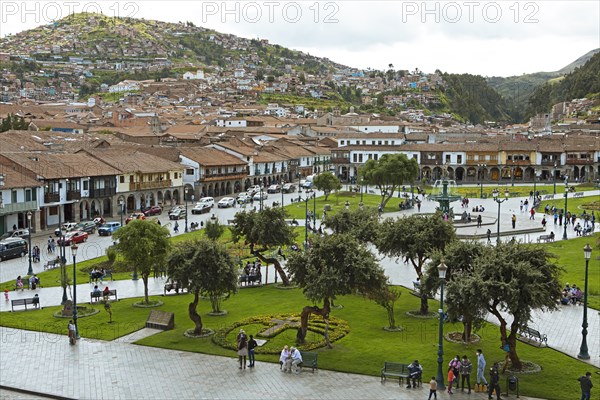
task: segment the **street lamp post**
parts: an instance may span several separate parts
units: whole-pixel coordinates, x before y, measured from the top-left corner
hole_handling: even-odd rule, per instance
[[[316,192],[317,191],[313,192],[313,229],[316,229]]]
[[[309,201],[308,194],[307,193],[305,200],[305,241],[304,245],[305,249],[308,248],[308,225],[309,221],[308,214],[308,199]]]
[[[120,220],[121,228],[123,225],[123,221],[124,207],[124,203],[123,199],[121,199],[119,200],[120,210]]]
[[[443,368],[443,324],[444,320],[443,303],[444,285],[446,276],[447,268],[443,261],[439,264],[438,269],[439,277],[441,281],[440,303],[439,316],[439,330],[437,360],[438,365],[436,378],[438,389],[445,390]]]
[[[554,162],[553,177],[553,184],[554,188],[553,190],[553,194],[556,195],[556,172],[557,162]]]
[[[584,298],[583,320],[582,327],[582,342],[580,347],[580,351],[577,357],[586,360],[591,358],[588,352],[587,339],[587,329],[588,325],[587,318],[587,311],[588,289],[588,271],[589,261],[591,257],[592,249],[588,242],[584,248],[585,268]]]
[[[563,240],[567,240],[567,222],[566,217],[567,219],[568,201],[568,193],[569,189],[568,182],[565,178],[565,195],[564,193],[565,200],[565,204],[563,216],[564,216],[564,225]]]
[[[499,198],[499,193],[496,189],[493,193],[493,198],[496,203],[497,201],[498,207],[497,228],[497,242],[499,245],[500,241],[500,206],[503,202],[507,201],[509,196],[509,193],[508,188],[505,192],[505,196],[504,200]]]
[[[535,205],[536,191],[536,170],[534,169],[533,179],[534,185],[533,191],[534,195],[534,203]]]
[[[361,197],[361,203],[363,203],[363,194],[366,189],[364,187],[364,179],[362,176],[360,179],[361,183],[360,181]]]
[[[32,260],[32,255],[31,238],[32,234],[31,229],[31,223],[32,215],[31,211],[28,211],[26,215],[27,215],[28,225],[28,274],[29,276],[33,275]]]
[[[478,178],[480,186],[480,198],[483,198],[483,174],[481,174],[482,168],[486,168],[486,164],[478,164]]]
[[[283,210],[284,206],[284,196],[283,187],[285,180],[282,180],[281,183],[280,192],[281,190],[281,207]]]
[[[184,191],[185,203],[185,225],[184,232],[187,233],[188,233],[189,229],[188,231],[188,189],[187,187]]]
[[[75,337],[79,339],[79,334],[77,321],[78,317],[77,308],[77,292],[76,269],[76,257],[78,248],[77,244],[73,241],[71,246],[71,250],[73,259],[73,319],[75,327]]]
[[[260,209],[261,213],[263,209],[263,189],[264,185],[262,183],[260,186]]]

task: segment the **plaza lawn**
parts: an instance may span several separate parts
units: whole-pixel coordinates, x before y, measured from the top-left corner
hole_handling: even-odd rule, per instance
[[[342,309],[334,308],[331,313],[333,317],[347,321],[350,327],[350,333],[333,344],[333,350],[319,349],[319,368],[371,375],[377,380],[383,361],[410,362],[417,358],[424,366],[424,379],[435,374],[436,369],[438,320],[406,317],[405,311],[418,309],[419,300],[402,288],[402,296],[396,304],[397,323],[404,328],[403,332],[388,333],[381,328],[387,324],[386,312],[383,308],[358,296],[346,296],[336,299],[336,304],[344,305]],[[523,360],[532,361],[542,366],[542,372],[531,375],[520,375],[520,387],[522,395],[548,399],[570,399],[578,390],[577,377],[587,370],[596,371],[586,364],[548,348],[542,349],[519,342],[517,351]],[[303,297],[299,289],[281,290],[271,285],[266,287],[243,289],[222,304],[228,312],[224,317],[213,317],[206,315],[210,308],[209,300],[201,300],[198,308],[206,328],[216,330],[248,317],[276,313],[299,313],[304,306],[312,304]],[[187,304],[193,299],[190,294],[174,296],[157,297],[166,303],[158,309],[175,313],[176,326],[174,330],[164,332],[141,340],[137,343],[141,345],[235,357],[235,352],[215,345],[210,338],[200,339],[187,339],[182,332],[194,326],[187,316]],[[78,319],[81,337],[112,340],[141,328],[149,313],[148,309],[134,308],[131,304],[136,300],[128,299],[112,303],[114,323],[108,324],[108,315],[101,305],[94,305],[101,311],[96,315]],[[4,326],[65,334],[67,320],[54,318],[51,314],[60,307],[50,307],[40,310],[0,314],[0,324]],[[503,353],[499,346],[499,336],[498,327],[488,324],[478,333],[483,337],[480,343],[468,346],[444,342],[445,363],[455,354],[466,354],[474,361],[476,348],[483,348],[488,364],[503,359]],[[295,329],[288,329],[272,340],[278,348],[285,344],[292,345],[295,335]],[[278,355],[261,355],[258,349],[257,360],[277,363]],[[255,334],[263,328],[253,324],[244,327],[248,334]],[[446,332],[459,330],[461,326],[457,324],[448,324],[444,327]],[[309,333],[308,341],[318,340],[320,335]],[[437,308],[437,302],[431,301],[431,308]]]
[[[574,198],[573,193],[569,193],[567,203],[568,211],[574,212],[578,215],[582,214],[584,210],[590,215],[593,210],[595,213],[597,218],[600,217],[600,198],[592,196],[588,197],[582,197]],[[563,193],[555,195],[555,200],[542,201],[540,205],[536,210],[541,213],[545,208],[546,204],[548,204],[550,208],[554,206],[558,209],[564,209],[565,202]]]
[[[583,251],[584,246],[589,243],[593,249],[591,258],[589,262],[588,281],[588,303],[590,307],[600,310],[600,274],[599,263],[600,249],[596,244],[600,236],[600,232],[592,236],[566,240],[558,240],[552,243],[545,244],[552,253],[556,255],[556,263],[564,268],[562,279],[563,285],[568,282],[570,285],[577,284],[583,292],[585,276],[585,261]]]
[[[533,184],[529,185],[521,185],[513,186],[509,183],[504,182],[499,185],[495,185],[488,183],[484,183],[483,193],[486,197],[491,198],[493,189],[498,189],[503,198],[505,190],[508,189],[511,197],[528,197],[530,192],[534,190]],[[455,193],[472,198],[479,198],[481,194],[481,189],[479,185],[461,185],[451,189],[452,193]],[[535,190],[540,192],[540,195],[550,194],[554,194],[554,186],[546,184],[537,184]],[[593,190],[597,190],[598,188],[592,185],[584,184],[574,185],[577,192]],[[561,182],[557,182],[556,190],[557,196],[561,196],[564,192],[564,184]],[[431,188],[426,192],[431,194]]]
[[[361,197],[360,193],[340,192],[339,194],[331,193],[325,202],[325,196],[316,197],[316,208],[317,220],[320,220],[326,203],[331,206],[331,211],[326,212],[331,215],[345,208],[345,202],[349,201],[351,210],[358,209],[361,201]],[[304,201],[286,205],[284,207],[288,214],[287,218],[305,219],[306,215],[306,205]],[[363,202],[365,207],[377,208],[381,201],[381,196],[372,194],[363,194]],[[393,212],[400,211],[399,204],[404,201],[404,198],[400,198],[393,196],[384,208],[384,212]],[[311,198],[308,202],[308,211],[313,212],[315,209],[315,201]],[[305,193],[299,194],[305,199]]]

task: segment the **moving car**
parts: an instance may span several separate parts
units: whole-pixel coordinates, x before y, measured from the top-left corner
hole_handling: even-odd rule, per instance
[[[251,200],[251,195],[250,195],[246,192],[241,192],[237,197],[237,203],[240,204],[245,204],[250,202]]]
[[[252,196],[256,193],[260,191],[260,187],[261,186],[256,185],[252,186],[247,189],[247,193],[251,196]]]
[[[88,233],[81,231],[73,231],[68,233],[64,236],[64,240],[63,238],[59,238],[57,242],[59,245],[64,246],[69,246],[73,243],[79,244],[84,242],[87,241],[88,237]]]
[[[159,206],[153,206],[149,208],[145,210],[144,210],[143,214],[146,216],[161,215],[162,213],[162,208]]]
[[[125,224],[127,224],[131,221],[135,219],[139,219],[143,220],[147,217],[143,214],[145,213],[138,212],[134,212],[136,213],[132,213],[125,221]]]
[[[206,204],[210,206],[211,208],[214,206],[215,202],[213,197],[202,197],[204,198],[200,198],[196,204]]]
[[[296,191],[296,187],[294,184],[290,183],[287,183],[283,185],[282,190],[285,193],[292,193]]]
[[[16,230],[7,232],[0,236],[0,240],[11,238],[22,238],[27,239],[29,236],[29,229],[18,229]]]
[[[169,219],[172,220],[177,220],[183,218],[185,218],[186,214],[187,214],[185,209],[181,208],[178,208],[169,213]]]
[[[268,198],[268,197],[267,193],[263,191],[264,192],[258,192],[254,194],[253,199],[255,201],[260,201],[261,199],[261,193],[262,195],[262,199],[264,200]]]
[[[210,205],[209,205],[205,203],[197,203],[191,211],[192,214],[199,214],[208,213],[211,209]]]
[[[93,219],[93,222],[98,226],[100,226],[104,224],[105,222],[104,218],[100,217],[97,217]]]
[[[28,242],[21,238],[16,237],[14,238],[8,238],[4,240],[0,241],[0,260],[4,260],[6,259],[25,256],[28,252]]]
[[[97,226],[93,221],[87,221],[85,222],[81,222],[76,225],[75,229],[81,231],[91,234],[95,233]]]
[[[60,228],[56,228],[54,232],[56,237],[60,236],[65,233],[74,230],[77,224],[78,223],[72,222],[66,222],[65,224],[64,222]]]
[[[232,197],[224,197],[217,203],[218,208],[226,208],[233,207],[235,203],[235,199]]]
[[[107,222],[99,228],[98,229],[98,234],[101,236],[109,236],[122,226],[121,225],[120,222],[115,221],[113,222]]]
[[[267,190],[267,193],[278,193],[282,190],[281,189],[280,185],[274,184],[272,185],[270,185]]]

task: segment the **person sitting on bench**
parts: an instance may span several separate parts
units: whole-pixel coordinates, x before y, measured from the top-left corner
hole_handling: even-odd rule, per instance
[[[410,381],[412,378],[412,388],[416,388],[417,383],[421,380],[421,378],[423,370],[421,365],[420,365],[418,360],[416,360],[408,366],[409,374],[408,378],[407,379],[407,388],[410,388]]]

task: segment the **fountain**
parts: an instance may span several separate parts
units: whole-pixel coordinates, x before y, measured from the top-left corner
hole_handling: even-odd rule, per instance
[[[448,188],[449,185],[456,187],[456,181],[448,179],[448,174],[447,169],[445,169],[441,180],[436,180],[434,184],[434,190],[437,190],[437,193],[430,195],[430,199],[438,202],[441,205],[436,209],[443,214],[447,214],[449,218],[453,218],[453,213],[449,203],[460,200],[462,196],[449,193]]]

